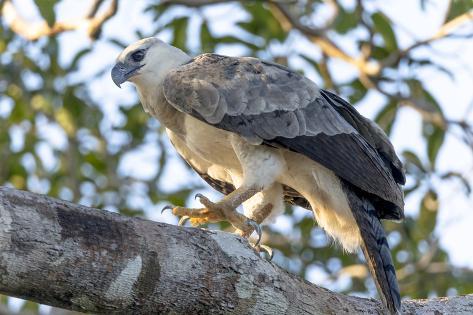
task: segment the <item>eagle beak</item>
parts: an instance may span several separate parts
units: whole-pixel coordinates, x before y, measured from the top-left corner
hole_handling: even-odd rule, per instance
[[[128,80],[131,77],[137,73],[138,71],[143,65],[138,66],[132,65],[126,65],[128,64],[122,62],[118,62],[113,68],[111,72],[111,76],[114,83],[120,88],[121,88],[121,84]]]
[[[121,88],[121,84],[125,82],[126,80],[125,75],[127,71],[124,63],[118,62],[113,68],[111,72],[111,76],[114,83],[120,88]]]

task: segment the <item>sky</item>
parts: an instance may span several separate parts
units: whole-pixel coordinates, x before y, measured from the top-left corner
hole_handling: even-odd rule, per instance
[[[421,69],[418,74],[424,81],[428,89],[439,101],[447,117],[451,119],[465,119],[473,124],[473,110],[465,117],[467,110],[473,104],[473,42],[446,40],[431,45],[434,50],[419,49],[415,55],[436,60],[454,73],[454,80],[432,69]],[[459,183],[435,181],[435,185],[440,195],[439,221],[436,230],[441,246],[449,252],[451,261],[456,265],[473,267],[473,252],[468,244],[473,224],[473,198],[457,192],[463,190]],[[366,1],[367,5],[380,9],[397,24],[396,35],[401,47],[406,47],[415,41],[431,37],[441,24],[448,0],[429,0],[426,12],[421,11],[417,1],[407,0],[385,0],[381,1]],[[123,43],[131,43],[137,40],[135,29],[148,33],[154,22],[150,14],[142,14],[146,1],[122,0],[117,15],[106,23],[103,30],[103,37],[119,38]],[[111,123],[116,123],[120,120],[117,104],[132,103],[137,99],[136,91],[130,84],[121,89],[116,88],[107,73],[95,80],[89,91],[91,96],[100,102]],[[392,140],[397,152],[410,149],[426,160],[424,144],[421,134],[421,120],[417,112],[407,108],[402,108],[393,131]],[[439,154],[437,163],[440,170],[456,170],[466,176],[473,186],[473,155],[463,143],[449,133],[445,144]],[[91,80],[97,72],[107,66],[111,68],[120,50],[117,46],[100,41],[94,44],[92,52],[81,60],[79,71],[70,76],[68,80]],[[125,174],[133,174],[144,179],[151,172],[156,172],[156,162],[160,152],[156,146],[143,147],[138,153],[127,156],[119,171]],[[204,15],[216,23],[210,26],[215,33],[236,32],[235,22],[246,17],[230,3],[202,11]],[[168,143],[167,148],[173,157],[163,176],[162,186],[169,191],[192,182],[199,183],[199,179],[185,168]],[[63,33],[59,36],[62,62],[67,65],[78,51],[92,44],[84,31]],[[89,5],[89,1],[62,0],[56,8],[58,19],[78,18],[77,13],[85,12]],[[320,53],[306,39],[295,36],[284,46],[271,47],[272,52],[298,50],[314,56]],[[372,119],[383,103],[383,97],[376,93],[370,93],[357,108],[364,115]],[[146,214],[151,219],[175,224],[177,219],[169,213],[161,215],[158,210],[163,206],[159,204],[147,208]],[[356,76],[356,71],[340,60],[331,65],[336,71],[336,81]],[[15,0],[15,4],[20,7],[25,18],[38,21],[38,17],[31,4],[31,0]],[[410,194],[406,201],[406,214],[416,214],[422,193]],[[273,225],[276,229],[287,232],[291,227],[291,218],[282,215]],[[246,53],[238,46],[219,47],[218,53],[236,56]],[[307,279],[319,283],[325,280],[324,275],[314,271]],[[288,64],[295,69],[304,68],[304,61],[292,58]],[[308,77],[317,82],[321,81],[315,73],[307,72]],[[218,194],[209,190],[204,190],[210,198],[218,198]],[[169,33],[163,32],[158,35],[163,40],[169,40]],[[196,15],[191,21],[191,25],[198,25],[200,18]],[[341,42],[335,38],[344,48],[353,49],[348,42]],[[196,43],[190,40],[191,50],[197,50]],[[309,214],[301,210],[296,212],[297,217]],[[195,201],[189,200],[189,206],[199,206]],[[353,5],[354,1],[345,0],[346,5]],[[183,12],[176,11],[177,16]]]

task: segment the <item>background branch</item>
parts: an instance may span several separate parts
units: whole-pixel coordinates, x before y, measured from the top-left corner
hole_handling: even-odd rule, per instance
[[[473,21],[473,10],[461,15],[442,25],[432,37],[419,41],[399,51],[395,52],[386,58],[382,63],[382,67],[391,67],[399,63],[401,59],[407,56],[414,50],[420,47],[425,47],[438,40],[451,37],[455,34],[452,32],[462,25],[464,25],[468,22]],[[460,35],[459,38],[463,38],[466,39],[472,36],[472,34]]]
[[[315,44],[327,55],[334,58],[340,59],[348,63],[353,65],[361,72],[368,75],[373,75],[378,74],[380,70],[378,65],[376,63],[368,62],[362,58],[356,58],[349,55],[339,47],[324,34],[329,25],[321,28],[313,28],[305,25],[300,22],[298,17],[293,16],[289,11],[286,5],[278,2],[268,1],[273,12],[274,15],[278,17],[282,27],[288,32],[292,29],[296,29],[306,36]]]
[[[23,18],[11,0],[6,0],[3,5],[2,10],[3,17],[7,22],[12,30],[26,39],[34,41],[44,36],[53,36],[63,32],[85,28],[89,37],[92,39],[97,39],[100,34],[101,28],[106,21],[115,15],[118,9],[118,0],[111,0],[108,8],[101,14],[97,14],[100,7],[103,1],[98,0],[94,1],[85,17],[81,19],[66,21],[57,21],[52,25],[48,25],[48,22],[44,20],[39,23],[31,23]]]

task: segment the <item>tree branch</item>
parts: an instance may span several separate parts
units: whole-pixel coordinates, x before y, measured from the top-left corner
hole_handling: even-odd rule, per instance
[[[28,40],[36,40],[44,36],[52,36],[67,31],[85,28],[89,37],[92,39],[97,39],[100,34],[102,26],[105,22],[116,14],[118,7],[118,0],[111,0],[110,5],[102,14],[98,15],[98,10],[103,1],[104,0],[95,0],[92,4],[88,12],[84,18],[75,20],[65,21],[57,21],[51,26],[44,20],[39,23],[31,23],[23,18],[10,0],[6,0],[3,5],[2,10],[2,16],[8,24],[11,30]]]
[[[450,34],[456,29],[467,22],[473,21],[473,10],[464,13],[458,16],[446,23],[442,25],[435,35],[430,39],[433,40],[441,38],[446,36]]]
[[[229,2],[228,0],[162,0],[160,4],[173,4],[184,5],[190,7],[197,7],[205,5],[222,3]]]
[[[87,18],[93,18],[97,13],[104,0],[93,0],[93,2],[89,9],[88,13],[84,16]]]
[[[414,50],[420,47],[426,46],[432,43],[441,39],[451,38],[454,34],[452,32],[462,25],[464,25],[466,22],[473,21],[473,9],[461,15],[442,25],[436,33],[431,37],[417,42],[401,50],[391,53],[386,59],[382,61],[382,67],[391,67],[398,64],[402,58],[407,56]],[[469,34],[459,38],[466,38],[471,37],[471,34]]]
[[[341,295],[316,286],[284,271],[274,264],[259,257],[244,239],[228,233],[181,227],[134,218],[130,218],[23,191],[0,187],[0,289],[1,293],[63,308],[85,312],[106,313],[118,312],[139,314],[158,313],[221,313],[299,314],[382,314],[381,304],[377,300]],[[406,313],[426,314],[436,309],[436,314],[473,311],[473,295],[462,297],[444,298],[427,301],[408,301],[402,304]]]
[[[324,35],[325,31],[325,28],[318,29],[307,26],[301,23],[298,18],[291,15],[291,14],[285,5],[277,2],[268,1],[273,13],[278,19],[285,30],[289,31],[293,28],[298,30],[307,37],[323,51],[327,55],[333,58],[340,59],[354,66],[362,73],[366,75],[375,75],[379,74],[380,70],[379,64],[374,62],[370,62],[361,57],[356,58],[349,55],[341,49],[332,41]]]

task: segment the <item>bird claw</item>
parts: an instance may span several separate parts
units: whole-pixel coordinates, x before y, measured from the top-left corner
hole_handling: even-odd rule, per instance
[[[262,231],[260,225],[255,222],[254,220],[248,219],[246,222],[247,225],[253,228],[256,232],[258,236],[257,240],[255,244],[256,247],[260,245],[259,244],[261,240],[262,235]]]
[[[266,245],[258,245],[256,248],[258,251],[259,252],[263,251],[267,253],[269,257],[268,260],[271,261],[273,259],[274,253],[271,247],[270,247]]]
[[[184,226],[184,224],[191,218],[188,216],[183,216],[179,219],[178,224],[178,226]]]
[[[195,200],[199,199],[199,202],[205,207],[209,209],[214,209],[216,205],[215,203],[211,202],[208,198],[203,195],[199,193],[198,193],[194,196]]]
[[[161,215],[162,214],[165,212],[163,211],[170,210],[172,211],[173,210],[173,206],[169,205],[167,205],[163,207],[161,211]]]

